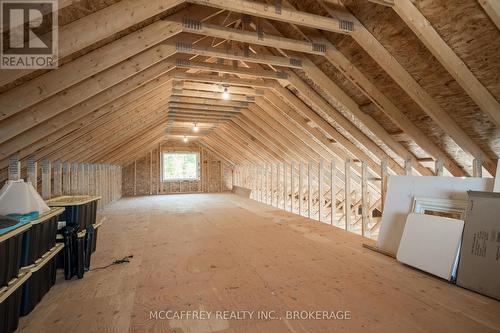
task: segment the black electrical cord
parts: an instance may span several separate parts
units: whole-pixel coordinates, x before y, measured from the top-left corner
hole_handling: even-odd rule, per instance
[[[94,271],[98,270],[105,269],[114,265],[119,264],[128,263],[131,261],[129,260],[133,258],[133,255],[128,255],[130,256],[123,257],[122,259],[118,259],[114,261],[110,264],[104,266],[93,268],[89,271]]]

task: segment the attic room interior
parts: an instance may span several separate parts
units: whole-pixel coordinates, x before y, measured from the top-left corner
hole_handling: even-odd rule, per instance
[[[500,332],[500,0],[0,0],[1,39],[0,59],[0,332],[159,332],[186,333],[241,332]]]

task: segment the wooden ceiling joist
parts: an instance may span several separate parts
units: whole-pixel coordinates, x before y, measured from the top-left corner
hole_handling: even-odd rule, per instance
[[[180,47],[177,44],[177,51],[180,53],[191,54],[195,54],[200,56],[220,58],[241,61],[257,63],[263,63],[276,66],[288,67],[290,68],[301,69],[302,65],[299,59],[290,59],[290,58],[267,55],[245,54],[240,52],[230,51],[225,51],[214,48],[207,48],[195,47],[188,44],[184,44],[184,45]],[[225,54],[221,57],[221,53]]]
[[[169,107],[173,108],[186,109],[195,109],[199,110],[216,111],[234,112],[238,112],[240,111],[242,107],[246,107],[248,105],[234,106],[221,106],[202,104],[196,104],[173,102],[172,100],[169,104]]]
[[[182,82],[177,81],[172,88],[177,89],[185,89],[192,90],[209,91],[218,92],[222,93],[226,87],[230,94],[236,94],[250,96],[255,96],[262,95],[263,89],[257,89],[245,87],[226,85],[228,84],[219,85],[210,83],[206,83],[185,81],[180,81]],[[180,83],[179,85],[176,83]]]
[[[176,97],[190,97],[207,99],[211,99],[220,101],[223,100],[222,93],[218,92],[211,92],[199,91],[184,89],[177,89],[172,91],[172,95]],[[231,101],[235,102],[248,102],[252,100],[249,96],[237,94],[231,94]]]
[[[289,9],[279,6],[266,4],[264,3],[246,0],[187,0],[188,2],[196,4],[214,7],[226,10],[265,18],[288,23],[293,23],[312,28],[339,33],[348,34],[355,28],[354,25],[335,18],[328,18],[321,16]]]
[[[394,151],[404,160],[410,157],[414,167],[420,174],[427,175],[432,174],[430,170],[422,166],[415,158],[411,158],[412,154],[405,148],[390,137],[384,129],[371,118],[361,111],[355,102],[337,86],[309,60],[298,57],[297,60],[301,63],[301,67],[308,73],[313,75],[313,80],[320,86],[327,85],[325,91],[332,93],[335,99],[339,100],[357,117],[380,139],[384,141]],[[223,28],[225,33],[223,37],[228,38],[235,40],[241,41],[245,39],[240,37],[243,33],[235,29]],[[226,53],[213,51],[212,56],[231,59],[230,55]],[[256,55],[242,58],[253,63],[253,59],[261,59],[267,56],[254,56]],[[262,44],[271,47],[272,43],[267,42]],[[264,60],[259,63],[272,64]],[[197,49],[192,48],[192,53],[196,53]],[[221,32],[218,36],[219,38],[222,34]]]
[[[319,55],[324,55],[325,51],[321,46],[321,44],[316,44],[300,40],[297,40],[280,37],[267,34],[260,36],[253,32],[245,31],[232,28],[222,27],[217,25],[200,22],[196,29],[189,29],[187,26],[183,25],[183,31],[196,34],[209,36],[215,38],[220,38],[224,40],[228,39],[233,40],[237,40],[241,42],[256,45],[272,46],[281,49],[285,49],[305,53]],[[238,31],[238,35],[237,39],[229,38],[234,31]],[[182,23],[169,18],[167,21],[173,23]]]
[[[208,82],[216,84],[224,85],[237,86],[244,86],[258,88],[269,88],[270,83],[261,79],[242,79],[234,77],[222,77],[218,75],[209,75],[186,73],[177,73],[174,77],[175,79],[188,81],[199,82]]]
[[[283,72],[277,72],[266,70],[258,70],[236,67],[204,62],[184,61],[177,59],[177,61],[169,63],[173,66],[180,68],[194,69],[198,69],[206,71],[216,72],[228,74],[239,74],[247,76],[269,79],[285,79]],[[226,53],[220,52],[220,56],[222,56]]]
[[[174,103],[180,103],[195,104],[203,106],[228,107],[247,107],[249,102],[245,101],[224,100],[220,98],[216,99],[212,98],[204,98],[194,97],[182,96],[172,95],[169,100]]]
[[[333,63],[337,65],[340,70],[346,71],[346,77],[361,85],[362,91],[373,93],[369,97],[375,101],[384,111],[388,111],[389,116],[405,129],[412,133],[416,141],[423,149],[428,151],[434,156],[436,160],[443,159],[447,168],[456,176],[464,176],[463,170],[447,157],[436,145],[431,143],[406,117],[402,112],[397,109],[385,96],[376,90],[376,86],[372,84],[342,55],[329,43],[322,40],[326,51],[322,53]],[[200,32],[212,37],[216,37],[234,40],[241,42],[247,42],[268,47],[277,47],[282,49],[293,50],[297,40],[289,39],[278,36],[266,34],[266,38],[259,39],[256,34],[235,29],[211,25],[209,29],[201,29]],[[412,155],[398,144],[392,141],[392,147],[394,147],[403,158]],[[414,165],[420,173],[428,174],[425,168],[421,168],[415,161]],[[376,125],[369,118],[364,117],[365,121],[369,121],[372,127],[377,127],[380,134],[380,127]],[[216,56],[223,56],[223,53]],[[296,59],[302,62],[301,58]],[[279,40],[279,45],[275,42]],[[354,78],[351,74],[355,74]]]
[[[299,85],[302,89],[303,93],[307,95],[317,95],[310,88],[298,78],[297,78],[295,74],[289,71],[286,74],[287,82],[291,82],[291,77],[294,78],[295,85]],[[321,102],[323,98],[316,96],[313,100],[317,102],[320,101],[321,103],[319,105],[322,110],[330,110],[330,115],[335,114],[334,119],[343,119],[343,116],[334,109],[328,105],[327,105],[325,101]],[[385,156],[388,160],[392,161],[392,158],[377,146],[371,142],[372,141],[368,138],[362,140],[362,144],[367,145],[371,150],[375,149],[380,156]],[[348,121],[344,120],[340,123],[344,128],[348,127],[347,128],[350,133],[355,133],[356,138],[363,138],[364,134],[361,132]],[[419,166],[421,165],[417,161],[413,161],[414,164],[419,172],[428,175],[432,174],[430,170]],[[397,162],[391,163],[390,161],[391,168],[396,168],[396,172],[403,173],[403,168],[396,163]],[[241,71],[233,71],[233,73],[241,74]],[[221,53],[220,56],[224,58],[224,53]],[[250,70],[245,70],[244,73],[246,73]],[[253,71],[258,72],[258,70],[253,69]]]

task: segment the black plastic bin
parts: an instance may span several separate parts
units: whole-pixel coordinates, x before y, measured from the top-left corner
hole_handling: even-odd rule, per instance
[[[56,273],[57,269],[56,256],[64,247],[64,244],[58,244],[45,254],[30,268],[31,276],[22,288],[22,297],[20,314],[23,316],[29,314],[42,299],[45,295],[55,283],[56,279]]]
[[[65,249],[58,255],[57,262],[57,268],[64,268],[65,279],[70,280],[76,275],[79,279],[83,278],[85,270],[86,234],[86,230],[78,232],[77,228],[67,226],[59,231],[58,242],[64,243]]]
[[[32,226],[25,235],[26,239],[25,244],[26,246],[23,250],[23,256],[21,264],[23,266],[29,266],[33,264],[46,253],[56,245],[56,240],[58,221],[59,215],[64,212],[64,208],[54,207],[48,213],[41,216],[36,220],[31,221]]]
[[[29,271],[24,271],[17,278],[10,281],[8,287],[0,289],[0,333],[13,333],[18,327],[22,298],[22,288],[30,277],[32,273]]]
[[[95,234],[95,230],[94,225],[89,225],[91,226],[87,226],[86,230],[85,241],[85,248],[84,259],[85,257],[84,266],[84,270],[86,271],[90,270],[91,258],[92,253],[93,253],[92,249],[94,244],[96,235]]]
[[[97,209],[98,198],[84,205],[82,209],[84,217],[83,218],[85,221],[85,227],[87,227],[96,223]]]
[[[92,236],[91,249],[91,253],[94,253],[96,250],[97,245],[98,231],[102,223],[97,223],[93,225],[94,231],[93,238]]]
[[[46,202],[50,207],[64,207],[65,209],[64,213],[59,216],[59,221],[65,221],[67,226],[77,227],[81,230],[85,230],[86,227],[95,223],[96,221],[97,203],[102,197],[94,196],[63,196],[51,199]]]
[[[10,281],[18,276],[22,261],[23,251],[23,247],[25,248],[26,244],[23,246],[23,242],[27,242],[25,235],[31,227],[31,223],[27,222],[20,222],[11,227],[6,231],[7,229],[1,229],[7,232],[2,234],[0,229],[0,288],[7,285],[9,281]]]

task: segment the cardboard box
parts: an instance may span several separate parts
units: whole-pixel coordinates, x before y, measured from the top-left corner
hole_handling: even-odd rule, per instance
[[[500,300],[500,193],[468,191],[469,200],[463,236],[463,240],[458,268],[457,279],[457,285]]]

